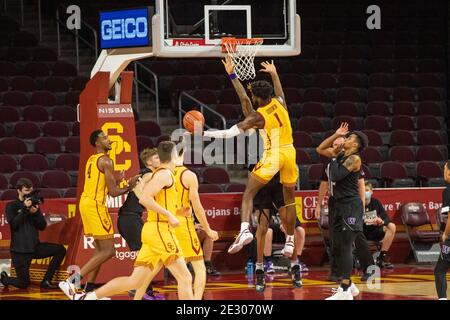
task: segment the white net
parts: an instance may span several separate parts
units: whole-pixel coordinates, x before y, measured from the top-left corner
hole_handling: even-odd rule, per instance
[[[226,48],[228,56],[232,58],[235,68],[235,72],[238,78],[242,81],[249,80],[255,78],[256,73],[255,72],[254,60],[255,56],[259,49],[264,39],[244,39],[242,40],[238,40],[238,42],[225,42],[224,44]]]

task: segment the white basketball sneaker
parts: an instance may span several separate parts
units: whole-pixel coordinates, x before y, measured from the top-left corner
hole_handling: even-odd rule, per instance
[[[344,291],[342,287],[339,287],[335,293],[330,297],[329,297],[324,300],[353,300],[353,296],[350,290],[350,288],[346,291]]]
[[[74,284],[67,280],[65,281],[63,281],[59,282],[59,287],[70,300],[74,300],[76,293],[76,288]]]
[[[359,290],[354,283],[352,283],[349,289],[353,297],[354,297],[358,296],[360,292]],[[332,288],[332,292],[335,293],[338,291],[338,288]]]
[[[97,297],[94,292],[86,292],[88,293],[76,294],[73,300],[97,300]],[[110,300],[109,298],[107,299],[98,299],[101,300]]]
[[[252,233],[247,229],[244,229],[246,230],[240,232],[235,239],[232,245],[228,248],[228,253],[233,254],[234,254],[240,251],[243,247],[243,246],[248,244],[252,242],[254,237]]]
[[[360,292],[359,290],[353,282],[352,283],[349,289],[353,297],[354,297],[358,296]]]

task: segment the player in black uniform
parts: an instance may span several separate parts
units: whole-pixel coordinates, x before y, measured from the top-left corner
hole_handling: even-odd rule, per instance
[[[439,300],[447,300],[447,285],[446,274],[450,267],[450,241],[449,237],[450,231],[450,224],[447,220],[444,231],[444,224],[441,225],[441,231],[443,231],[442,237],[441,253],[438,260],[434,270],[435,280],[435,284]],[[450,206],[450,160],[448,160],[444,167],[444,178],[447,184],[446,188],[443,190],[442,199],[441,215],[448,217]]]
[[[333,238],[333,231],[331,226],[333,225],[333,216],[334,200],[333,196],[329,195],[328,200],[328,223],[330,227],[329,230],[330,246],[330,274],[328,280],[332,282],[338,282],[341,278],[340,273],[338,269],[338,261],[339,253],[337,250],[336,242]],[[319,188],[318,201],[315,211],[315,217],[319,222],[321,211],[321,209],[325,195],[326,195],[329,188],[328,182],[328,178],[326,172],[326,166],[324,165]],[[328,158],[335,158],[342,150],[343,143],[345,142],[345,137],[337,137],[333,142],[332,146],[327,148],[321,148],[322,144],[315,150],[321,155]]]
[[[339,153],[337,157],[331,160],[327,167],[327,174],[329,182],[329,194],[334,197],[333,220],[333,235],[337,245],[340,256],[338,260],[338,264],[342,277],[341,283],[336,293],[326,300],[353,300],[353,297],[359,294],[357,287],[352,283],[350,278],[353,267],[352,245],[357,237],[363,230],[363,218],[364,208],[359,189],[359,184],[360,172],[362,163],[359,154],[368,144],[367,136],[363,133],[358,131],[354,131],[346,134],[346,138],[343,147],[343,152]],[[343,134],[345,130],[339,131],[324,141],[326,145],[331,146],[334,140]]]
[[[274,208],[278,212],[284,221],[286,214],[285,205],[283,195],[283,188],[280,182],[280,176],[278,172],[268,184],[261,189],[254,198],[254,208],[258,224],[256,233],[257,245],[257,257],[255,267],[256,287],[256,291],[263,292],[265,288],[264,253],[265,240],[271,217],[270,215]],[[292,255],[290,259],[291,261],[291,274],[293,286],[297,288],[302,287],[301,269],[296,255]],[[252,165],[248,170],[252,170],[254,165]],[[296,252],[296,248],[294,248],[294,252]]]
[[[145,209],[139,202],[139,197],[141,196],[144,185],[151,179],[152,173],[160,164],[158,154],[156,148],[152,149],[148,148],[140,152],[140,158],[145,167],[140,173],[141,175],[141,179],[137,186],[129,193],[124,203],[118,213],[118,229],[120,234],[126,241],[131,251],[138,251],[142,248],[141,234],[144,223],[142,219],[142,215]],[[162,299],[162,296],[154,294],[151,284],[150,284],[144,297],[144,299],[151,300],[157,300]],[[131,292],[129,293],[133,295],[135,293]]]
[[[371,274],[367,272],[369,266],[374,265],[374,260],[369,248],[367,240],[364,233],[358,233],[355,242],[355,254],[363,271],[361,281],[367,281]],[[333,159],[337,157],[343,150],[343,145],[345,142],[345,138],[343,135],[347,134],[348,130],[348,123],[342,123],[340,127],[336,132],[338,137],[333,141],[332,146],[328,146],[326,139],[316,150],[319,154],[325,157]],[[341,272],[338,268],[339,253],[337,244],[337,240],[333,238],[333,229],[331,226],[329,231],[331,243],[331,257],[330,262],[331,270],[329,278],[329,281],[336,282],[342,279]],[[328,177],[326,173],[327,166],[324,166],[319,189],[318,203],[316,208],[315,215],[316,219],[320,219],[320,213],[323,199],[329,188]],[[364,172],[361,168],[358,183],[360,199],[364,202],[365,200],[365,189]],[[334,202],[336,201],[330,193],[328,201],[328,211],[329,225],[332,226],[333,222]]]

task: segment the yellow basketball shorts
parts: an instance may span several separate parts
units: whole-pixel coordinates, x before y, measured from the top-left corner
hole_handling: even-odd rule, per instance
[[[169,266],[174,261],[183,255],[180,245],[176,237],[174,230],[167,221],[162,222],[150,221],[144,224],[141,235],[142,243],[142,247],[140,250],[135,262],[135,266],[144,266],[149,267],[152,271],[161,261],[165,266]]]
[[[114,230],[112,221],[106,206],[96,201],[86,197],[81,197],[79,205],[80,213],[82,220],[85,236],[91,236],[95,239],[109,239],[114,237]]]
[[[265,150],[260,160],[253,169],[252,173],[254,177],[263,183],[268,183],[279,171],[280,173],[281,184],[289,186],[295,186],[299,177],[296,161],[296,149],[292,146],[285,146],[275,149]]]
[[[180,222],[180,225],[174,229],[176,237],[179,242],[186,262],[203,259],[203,253],[200,241],[199,240],[191,217],[181,216],[176,215]]]

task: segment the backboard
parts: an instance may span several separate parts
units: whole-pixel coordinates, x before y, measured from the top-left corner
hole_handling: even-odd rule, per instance
[[[252,0],[197,0],[193,1],[179,0],[156,0],[155,9],[155,14],[152,19],[152,50],[154,56],[165,57],[223,57],[221,42],[222,37],[251,38],[262,38],[264,41],[256,56],[294,56],[300,54],[300,18],[296,11],[296,0],[274,0],[270,1]]]

